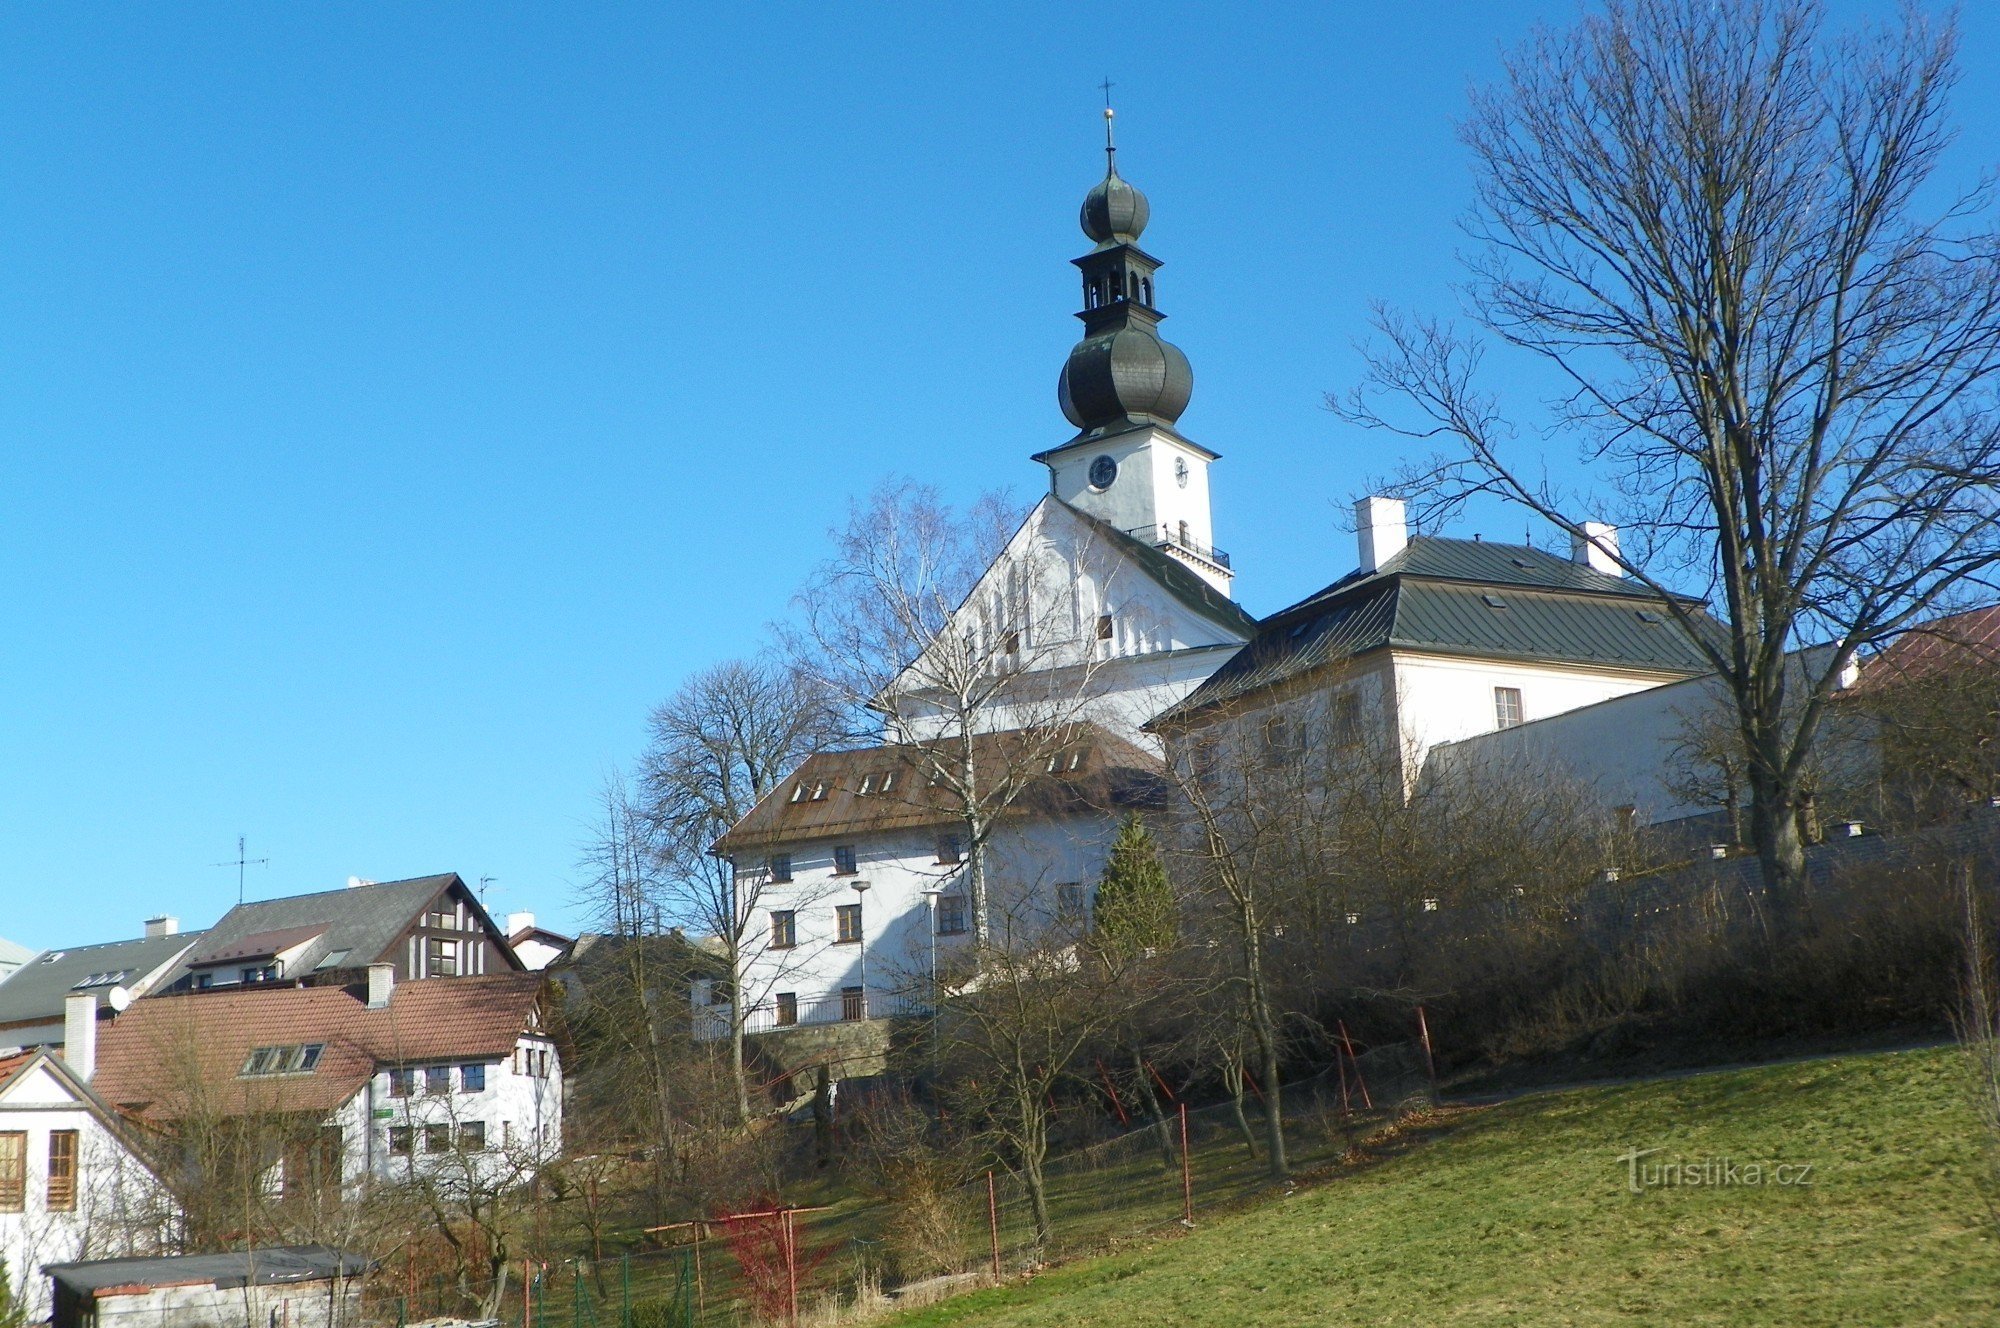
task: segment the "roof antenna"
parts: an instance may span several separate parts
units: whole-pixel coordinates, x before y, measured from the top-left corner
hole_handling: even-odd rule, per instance
[[[238,835],[238,859],[211,865],[217,867],[236,866],[239,874],[239,883],[238,906],[244,902],[244,878],[246,865],[268,865],[269,858],[250,860],[246,858],[246,842],[244,835]]]
[[[478,880],[478,896],[482,909],[487,906],[488,885],[500,879],[489,875],[482,875]]]
[[[1533,541],[1532,526],[1527,524],[1524,529],[1526,547],[1533,549]]]
[[[1111,90],[1115,85],[1107,76],[1100,86],[1105,98],[1104,116],[1106,137],[1107,177],[1115,175],[1115,143],[1113,129],[1115,113],[1111,105]]]

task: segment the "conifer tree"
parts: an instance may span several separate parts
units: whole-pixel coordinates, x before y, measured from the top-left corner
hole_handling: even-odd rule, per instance
[[[1169,950],[1175,943],[1178,923],[1177,905],[1156,844],[1142,820],[1136,815],[1127,817],[1114,841],[1096,893],[1095,928],[1102,945],[1127,954]]]

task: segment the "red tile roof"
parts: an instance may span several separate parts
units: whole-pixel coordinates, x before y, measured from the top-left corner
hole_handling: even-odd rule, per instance
[[[0,1086],[2,1086],[38,1054],[35,1050],[28,1050],[5,1057],[0,1057]]]
[[[2000,606],[1991,606],[1937,620],[1908,630],[1864,665],[1860,686],[1865,689],[1934,676],[1958,667],[1991,667],[2000,661]]]
[[[261,988],[154,997],[137,1002],[100,1032],[94,1088],[107,1102],[143,1117],[171,1119],[195,1113],[330,1112],[359,1090],[379,1065],[443,1060],[504,1058],[528,1025],[545,980],[539,973],[511,973],[399,982],[385,1009],[369,1010],[360,987]],[[325,1047],[313,1072],[243,1078],[239,1073],[255,1048],[319,1043]]]

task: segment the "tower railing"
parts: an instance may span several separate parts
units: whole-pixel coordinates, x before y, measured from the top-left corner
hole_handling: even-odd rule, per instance
[[[1231,570],[1230,554],[1220,549],[1201,545],[1183,537],[1177,527],[1165,525],[1139,527],[1126,532],[1134,537],[1159,549],[1186,553],[1224,570]]]

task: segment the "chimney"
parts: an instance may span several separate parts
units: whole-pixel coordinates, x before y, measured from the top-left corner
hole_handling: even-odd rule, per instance
[[[1619,551],[1618,527],[1599,521],[1581,522],[1580,533],[1572,535],[1572,560],[1600,572],[1616,576],[1624,576],[1624,571],[1617,559]]]
[[[1406,547],[1408,540],[1406,505],[1402,500],[1381,496],[1369,496],[1358,501],[1355,506],[1358,536],[1359,566],[1362,573],[1373,572]]]
[[[533,929],[535,925],[535,913],[527,911],[509,913],[506,917],[506,934],[510,938],[525,930]]]
[[[78,993],[67,996],[64,1003],[64,1043],[63,1058],[77,1077],[88,1083],[94,1075],[96,1052],[98,1005],[94,994]]]
[[[377,884],[375,881],[355,875],[350,875],[347,879],[346,888],[352,889],[361,888]]]
[[[366,1007],[372,1011],[388,1007],[395,984],[395,969],[392,963],[376,963],[368,965],[368,993]]]
[[[159,915],[146,920],[144,924],[144,939],[157,939],[178,934],[180,927],[178,918],[170,915]]]

